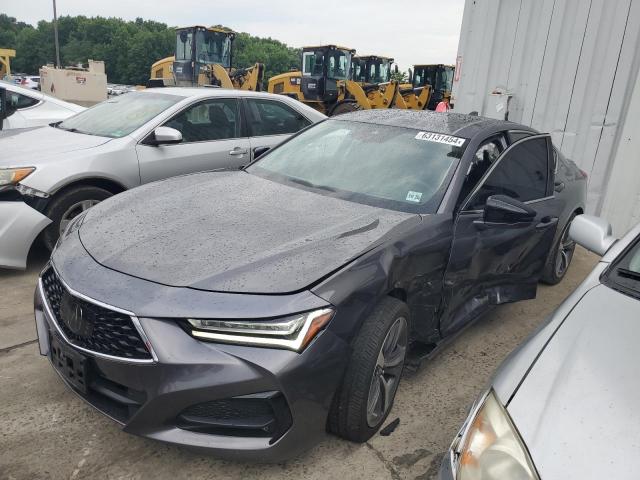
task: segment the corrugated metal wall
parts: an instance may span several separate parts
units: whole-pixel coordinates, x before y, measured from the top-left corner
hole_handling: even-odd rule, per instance
[[[588,211],[598,214],[607,214],[617,233],[623,233],[640,219],[636,210],[640,205],[640,159],[628,159],[630,148],[624,151],[618,149],[626,121],[639,122],[640,98],[636,109],[630,107],[635,88],[640,62],[640,0],[466,0],[458,53],[460,67],[453,89],[455,111],[466,113],[476,110],[481,114],[495,117],[504,114],[495,110],[495,102],[490,102],[490,93],[496,89],[502,89],[513,95],[509,103],[509,120],[531,125],[538,130],[551,133],[556,146],[589,174]],[[626,199],[635,199],[635,209],[617,208]],[[628,178],[623,187],[629,191],[620,192],[614,182],[618,178]],[[631,143],[636,129],[627,128]],[[628,181],[629,176],[636,178],[635,182]]]

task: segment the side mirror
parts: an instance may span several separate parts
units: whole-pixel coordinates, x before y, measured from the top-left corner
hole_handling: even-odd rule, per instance
[[[270,150],[270,147],[263,146],[261,147],[257,147],[255,148],[253,153],[254,153],[253,159],[254,161],[256,160],[268,151]]]
[[[612,227],[606,220],[592,215],[578,215],[573,219],[569,233],[571,238],[577,243],[589,250],[601,256],[602,257],[617,240],[612,234]]]
[[[183,139],[181,132],[171,127],[162,126],[155,129],[149,143],[153,145],[159,145],[174,144],[181,143]]]
[[[511,225],[531,222],[536,216],[536,211],[525,204],[517,200],[505,195],[493,195],[488,198],[484,208],[483,219],[483,223],[488,226],[495,225]]]
[[[399,71],[398,66],[396,63],[394,66],[394,72],[397,74]]]
[[[408,81],[409,83],[413,83],[413,72],[411,68],[409,68],[408,71]]]

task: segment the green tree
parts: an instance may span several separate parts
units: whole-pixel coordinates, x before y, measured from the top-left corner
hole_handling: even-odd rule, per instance
[[[63,16],[58,19],[58,29],[62,64],[67,65],[85,63],[90,59],[104,60],[108,80],[113,83],[144,84],[149,77],[151,65],[156,61],[173,54],[175,46],[175,29],[163,23],[138,18],[134,21],[127,21],[117,18],[74,16]],[[36,74],[41,66],[55,61],[54,35],[52,22],[42,20],[35,27],[0,13],[0,48],[15,48],[16,56],[12,63],[12,71]],[[265,64],[264,78],[266,83],[270,77],[300,67],[300,51],[272,38],[261,38],[245,33],[237,33],[234,44],[233,67],[246,68],[258,62]]]

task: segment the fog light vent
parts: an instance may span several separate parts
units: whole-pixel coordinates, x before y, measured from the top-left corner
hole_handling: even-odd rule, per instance
[[[292,422],[290,412],[284,396],[278,392],[265,392],[256,394],[209,401],[193,405],[182,411],[177,420],[177,427],[195,432],[221,435],[247,437],[267,437],[274,441],[287,431],[290,427]]]

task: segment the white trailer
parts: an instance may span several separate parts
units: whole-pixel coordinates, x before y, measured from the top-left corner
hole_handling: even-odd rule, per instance
[[[640,81],[638,74],[640,59],[640,1],[628,0],[466,0],[453,87],[454,110],[463,113],[476,111],[481,115],[512,120],[551,134],[555,145],[589,174],[588,211],[609,218],[618,236],[640,221],[640,108]]]

